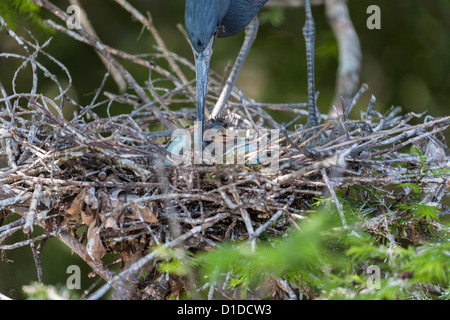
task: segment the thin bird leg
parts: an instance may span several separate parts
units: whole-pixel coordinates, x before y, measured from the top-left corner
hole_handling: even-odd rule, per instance
[[[305,9],[306,17],[305,24],[303,28],[303,33],[305,40],[306,45],[307,63],[308,90],[308,121],[306,126],[309,128],[318,126],[318,122],[316,113],[315,92],[314,58],[315,36],[315,23],[313,18],[311,9],[310,0],[305,0]]]
[[[303,136],[305,141],[307,140],[319,132],[318,123],[315,94],[315,78],[314,69],[315,23],[312,14],[310,0],[305,0],[305,9],[306,17],[305,24],[303,28],[303,33],[306,45],[307,63],[308,91],[308,120],[305,128],[315,128]],[[320,137],[313,141],[307,144],[303,149],[304,154],[310,158],[317,160],[332,156],[334,152],[330,151],[317,151],[310,146],[320,143],[323,137]]]
[[[210,116],[210,120],[220,115],[224,108],[227,104],[235,83],[253,43],[256,38],[259,26],[259,22],[256,16],[251,22],[245,29],[245,38],[239,54],[231,71],[225,85],[217,102]]]

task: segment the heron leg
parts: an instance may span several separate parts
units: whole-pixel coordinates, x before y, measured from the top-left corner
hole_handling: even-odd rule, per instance
[[[318,126],[318,123],[316,111],[315,90],[315,80],[314,67],[315,63],[314,59],[315,49],[315,23],[313,18],[311,9],[310,0],[305,0],[305,16],[306,14],[305,24],[303,28],[303,33],[305,40],[306,45],[307,65],[308,89],[308,118],[307,127],[314,127]]]
[[[259,24],[258,18],[256,16],[251,22],[245,29],[245,38],[242,46],[238,56],[232,69],[228,77],[225,85],[217,102],[216,103],[210,116],[210,120],[220,115],[226,105],[227,104],[235,83],[244,63],[245,60],[250,50],[258,32]]]
[[[307,140],[315,135],[319,132],[318,112],[316,105],[315,80],[314,66],[315,64],[314,60],[315,50],[315,23],[312,14],[310,0],[305,0],[305,16],[306,14],[305,24],[302,30],[305,40],[306,45],[307,65],[308,89],[308,120],[305,128],[313,128],[308,133],[304,135],[303,140]],[[331,156],[334,153],[326,151],[318,151],[312,148],[311,149],[311,144],[318,144],[323,137],[319,136],[316,140],[309,143],[303,148],[303,152],[309,157],[313,159],[320,159]]]

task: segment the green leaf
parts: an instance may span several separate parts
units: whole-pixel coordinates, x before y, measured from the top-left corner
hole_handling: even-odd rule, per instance
[[[29,20],[33,23],[42,27],[43,29],[48,30],[49,28],[45,25],[43,21],[39,15],[40,8],[38,5],[34,4],[32,0],[2,0],[0,3],[0,12],[6,23],[11,29],[16,29],[18,21],[21,16]]]
[[[410,262],[406,264],[406,268],[414,273],[414,277],[415,281],[431,282],[432,283],[436,281],[446,283],[447,287],[448,287],[450,279],[450,241],[437,244],[428,244],[419,248],[417,254]]]
[[[403,188],[408,187],[413,190],[415,194],[419,195],[421,194],[421,190],[419,185],[414,183],[402,183],[398,184],[398,186]]]
[[[270,23],[274,26],[277,27],[281,25],[285,19],[284,13],[283,9],[279,8],[271,8],[270,10],[266,10],[262,12],[259,16],[259,21],[262,23]]]
[[[427,220],[432,220],[436,221],[439,220],[438,212],[441,210],[437,207],[433,205],[429,205],[425,203],[417,203],[412,205],[413,212],[415,217],[418,218],[423,218]]]

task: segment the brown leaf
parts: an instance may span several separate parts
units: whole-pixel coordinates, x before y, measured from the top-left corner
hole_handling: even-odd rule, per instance
[[[114,207],[115,204],[111,203],[113,202],[109,194],[104,191],[100,190],[97,192],[97,196],[99,201],[100,211],[100,213],[108,213],[112,211]]]
[[[96,210],[98,209],[98,201],[93,188],[85,188],[79,193],[73,201],[71,207],[65,211],[72,217],[77,217],[80,213],[83,224],[90,226],[95,217]]]
[[[121,181],[115,174],[111,174],[109,175],[108,175],[104,181],[107,182],[121,182]]]
[[[157,213],[157,207],[156,203],[152,202],[147,206],[140,206],[142,205],[135,203],[136,204],[131,204],[130,203],[129,208],[135,213],[136,217],[131,216],[131,218],[138,219],[139,219],[140,216],[145,222],[150,223],[156,223],[158,222]]]
[[[85,211],[81,210],[81,218],[84,225],[90,226],[93,221],[94,221],[95,213],[89,206],[86,206],[86,210]]]
[[[130,260],[131,256],[131,255],[130,251],[126,250],[122,250],[120,253],[123,265],[127,265]]]
[[[103,223],[105,228],[109,228],[115,230],[120,230],[120,228],[118,224],[116,219],[115,218],[111,216],[107,216],[105,219],[105,221]]]
[[[80,213],[84,204],[84,199],[86,195],[88,188],[86,188],[82,190],[73,201],[71,206],[70,207],[70,208],[65,210],[66,212],[67,213],[73,217],[74,217]]]
[[[100,236],[100,231],[98,226],[96,226],[96,222],[94,220],[89,226],[87,234],[87,242],[86,247],[88,255],[95,261],[98,261],[102,259],[106,252],[106,250],[102,243]]]
[[[171,297],[179,298],[181,289],[186,290],[186,285],[182,277],[178,275],[174,274],[170,274],[169,279],[169,285],[171,293],[170,294]]]
[[[114,196],[107,193],[103,191],[99,191],[97,194],[99,199],[100,207],[99,215],[102,222],[105,228],[110,228],[115,230],[119,230],[120,228],[119,224],[123,222],[121,217],[123,212],[123,207],[122,202],[118,200]]]

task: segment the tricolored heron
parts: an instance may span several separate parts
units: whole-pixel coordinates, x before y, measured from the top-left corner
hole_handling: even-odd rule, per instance
[[[185,21],[189,39],[194,52],[196,68],[197,125],[197,138],[194,144],[203,149],[203,137],[205,126],[205,111],[209,70],[210,62],[215,40],[217,38],[233,36],[245,28],[254,18],[262,7],[269,0],[186,0],[185,15]],[[306,126],[312,128],[317,127],[318,123],[316,112],[314,72],[314,52],[315,26],[311,10],[310,0],[305,0],[305,6],[306,18],[303,33],[306,42],[307,64],[308,90],[308,121]],[[304,148],[311,157],[318,157],[309,147]],[[318,130],[314,129],[309,135],[310,137]],[[173,148],[179,142],[171,144],[170,148]]]
[[[269,0],[186,0],[185,17],[186,30],[194,52],[196,69],[197,124],[198,128],[196,141],[197,145],[203,147],[203,137],[205,125],[205,114],[208,78],[210,62],[214,44],[216,37],[222,38],[232,36],[243,30],[251,22],[262,7]]]

